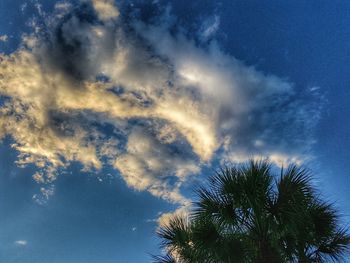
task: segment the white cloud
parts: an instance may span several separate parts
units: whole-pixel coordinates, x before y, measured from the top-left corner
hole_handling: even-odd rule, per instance
[[[114,165],[129,186],[140,191],[147,190],[152,194],[170,201],[184,204],[189,202],[181,193],[181,187],[191,175],[198,174],[204,165],[209,165],[215,158],[240,161],[256,155],[269,156],[278,162],[282,159],[301,160],[307,158],[312,141],[312,130],[317,121],[318,108],[306,105],[298,99],[292,83],[271,75],[266,75],[228,55],[212,43],[203,48],[181,33],[171,34],[166,22],[151,24],[135,21],[127,26],[134,28],[132,32],[126,30],[116,7],[110,8],[112,1],[93,1],[92,5],[102,23],[94,23],[80,17],[90,9],[79,8],[73,9],[63,8],[51,19],[47,29],[53,32],[50,41],[44,41],[39,34],[23,36],[23,46],[13,53],[0,56],[0,94],[6,97],[0,108],[0,138],[10,134],[14,141],[12,147],[19,152],[18,165],[35,164],[39,170],[33,177],[39,182],[52,182],[60,170],[75,161],[80,162],[85,170],[101,169],[106,163]],[[68,17],[65,12],[73,12]]]
[[[122,173],[124,178],[128,185],[138,190],[147,190],[156,196],[158,196],[170,201],[182,203],[188,201],[179,193],[179,187],[189,174],[194,174],[199,172],[199,168],[190,155],[184,153],[184,150],[178,149],[175,144],[170,144],[160,141],[145,128],[135,127],[132,131],[128,138],[125,154],[121,154],[116,160],[115,167]],[[178,183],[169,185],[168,181],[170,175],[178,178]]]
[[[72,7],[72,4],[68,2],[63,1],[61,2],[57,2],[55,5],[55,9],[61,11],[61,12],[65,12],[69,11]]]
[[[6,35],[0,35],[0,42],[7,42],[8,40],[8,36]]]
[[[25,240],[18,240],[14,242],[16,245],[21,246],[26,246],[28,242]]]
[[[211,38],[216,34],[219,29],[220,23],[220,18],[218,15],[214,15],[214,16],[207,19],[204,22],[201,29],[201,33],[200,37],[204,40],[207,40]]]
[[[55,189],[55,186],[53,185],[48,185],[50,186],[42,187],[40,188],[40,192],[36,194],[34,194],[32,198],[34,202],[38,204],[39,205],[45,205],[49,199],[54,193]],[[37,176],[43,176],[37,173],[34,176],[33,175],[34,179],[38,181]],[[41,182],[40,179],[39,182]]]

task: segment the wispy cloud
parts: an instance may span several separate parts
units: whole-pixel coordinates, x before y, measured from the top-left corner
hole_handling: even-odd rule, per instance
[[[35,202],[39,205],[45,205],[49,199],[54,193],[55,188],[54,185],[48,185],[50,186],[42,187],[40,188],[40,192],[36,194],[34,194],[32,198],[34,202]],[[34,179],[35,177],[37,175],[34,175]]]
[[[228,55],[211,41],[202,47],[179,31],[171,32],[174,25],[168,14],[149,24],[135,18],[125,17],[111,1],[84,1],[79,7],[71,8],[58,6],[53,15],[47,17],[46,27],[31,35],[24,35],[22,46],[14,53],[1,56],[0,71],[0,92],[4,97],[0,112],[0,138],[10,134],[15,141],[12,147],[19,152],[18,165],[35,164],[39,170],[33,177],[39,182],[48,183],[55,179],[60,169],[65,168],[73,161],[79,161],[86,170],[100,169],[107,164],[115,167],[130,187],[139,190],[144,190],[170,201],[185,204],[189,202],[181,193],[181,185],[215,159],[241,161],[253,156],[271,156],[273,160],[303,160],[308,157],[313,140],[312,131],[319,118],[319,110],[316,103],[307,104],[299,97],[312,96],[312,91],[308,94],[298,94],[292,83],[272,75],[266,75]]]
[[[214,17],[210,17],[205,20],[202,25],[200,32],[200,38],[203,40],[207,40],[214,37],[217,32],[218,32],[220,24],[220,17],[217,15],[212,16]]]
[[[14,242],[16,245],[21,246],[26,246],[27,245],[27,241],[25,240],[18,240]]]

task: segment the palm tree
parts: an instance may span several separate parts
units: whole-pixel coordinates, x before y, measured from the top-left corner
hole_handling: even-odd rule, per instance
[[[197,192],[198,199],[187,217],[181,216],[174,216],[169,223],[159,228],[158,234],[162,241],[160,246],[168,253],[164,256],[154,256],[155,263],[221,263],[254,262],[262,263],[299,262],[339,262],[349,250],[350,236],[346,228],[340,226],[339,214],[331,203],[324,201],[312,184],[312,179],[308,171],[295,165],[291,165],[286,169],[281,169],[280,176],[274,176],[271,163],[264,161],[251,161],[246,165],[223,168],[210,178],[208,187],[201,187]]]

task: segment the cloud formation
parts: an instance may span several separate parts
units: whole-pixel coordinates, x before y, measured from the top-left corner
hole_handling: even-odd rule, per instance
[[[16,245],[21,246],[26,246],[27,245],[27,241],[25,240],[18,240],[14,242]]]
[[[0,35],[0,42],[7,42],[8,40],[8,36],[6,35]]]
[[[85,170],[101,169],[105,165],[112,165],[121,175],[129,186],[137,190],[146,190],[154,195],[173,202],[185,204],[189,202],[181,193],[181,186],[191,175],[198,174],[203,166],[211,165],[212,160],[243,161],[252,156],[269,156],[278,162],[288,160],[302,160],[307,158],[312,144],[312,131],[319,117],[318,107],[309,105],[300,100],[293,84],[272,75],[266,75],[226,54],[213,42],[199,46],[194,39],[190,39],[179,30],[174,33],[172,21],[165,16],[150,24],[136,18],[125,17],[111,1],[107,0],[83,1],[77,8],[70,5],[57,5],[54,14],[46,17],[46,26],[37,27],[36,33],[24,35],[21,47],[13,53],[0,56],[0,92],[2,96],[0,114],[0,137],[11,136],[14,142],[11,146],[19,152],[18,165],[36,164],[38,171],[33,177],[39,182],[48,183],[54,180],[60,171],[73,162],[80,162]],[[219,22],[215,19],[214,28],[218,31]]]

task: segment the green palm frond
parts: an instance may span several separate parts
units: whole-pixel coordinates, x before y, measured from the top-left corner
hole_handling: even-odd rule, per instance
[[[199,196],[199,201],[195,203],[195,207],[192,216],[195,218],[202,218],[200,217],[210,218],[218,224],[224,227],[229,225],[236,224],[238,217],[236,213],[234,204],[230,198],[225,195],[220,195],[216,192],[210,191],[204,188],[200,188],[197,192],[198,198]]]
[[[168,254],[164,256],[152,256],[153,262],[156,263],[179,263],[170,255]]]
[[[162,240],[161,245],[169,254],[165,256],[155,257],[156,263],[224,263],[311,262],[339,262],[347,255],[350,244],[350,237],[348,229],[340,227],[339,216],[333,204],[323,201],[319,194],[313,186],[311,174],[307,169],[293,164],[286,169],[282,169],[279,177],[272,174],[271,162],[263,161],[251,161],[245,165],[222,168],[210,178],[207,187],[201,187],[196,191],[197,199],[187,218],[174,216],[167,225],[161,227],[158,231],[158,235]],[[176,260],[170,256],[176,254]]]
[[[162,241],[161,246],[165,248],[171,248],[182,247],[187,246],[191,239],[190,227],[190,223],[189,222],[186,218],[178,216],[174,216],[169,222],[169,223],[159,228],[157,232],[158,236],[162,238]]]
[[[347,228],[342,228],[337,230],[333,233],[334,234],[329,235],[328,239],[321,244],[314,252],[315,258],[322,259],[323,261],[321,262],[329,262],[328,258],[334,262],[339,262],[339,261],[344,259],[346,254],[348,254],[349,250],[350,238],[349,232]]]

